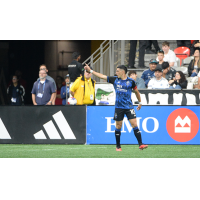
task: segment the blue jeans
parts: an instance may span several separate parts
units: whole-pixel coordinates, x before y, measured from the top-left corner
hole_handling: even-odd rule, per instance
[[[197,76],[197,73],[195,72],[194,71],[190,77],[194,77]]]
[[[169,87],[169,89],[178,89],[182,89],[180,85],[176,85],[176,87],[175,88],[172,86]]]

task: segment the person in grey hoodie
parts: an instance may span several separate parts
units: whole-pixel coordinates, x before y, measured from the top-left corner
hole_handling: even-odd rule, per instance
[[[138,78],[137,75],[136,71],[132,70],[130,70],[128,74],[129,77],[133,79],[136,83],[138,89],[146,89],[145,83],[143,79],[142,78]]]

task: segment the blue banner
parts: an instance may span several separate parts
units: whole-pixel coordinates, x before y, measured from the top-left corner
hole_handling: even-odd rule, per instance
[[[200,110],[199,106],[142,106],[142,109],[139,111],[135,110],[137,118],[137,123],[142,135],[142,140],[144,144],[200,144],[199,120],[200,116]],[[115,108],[114,106],[87,106],[87,144],[115,144],[115,121],[113,120]],[[121,132],[121,144],[138,144],[136,139],[132,128],[126,116],[123,121]]]

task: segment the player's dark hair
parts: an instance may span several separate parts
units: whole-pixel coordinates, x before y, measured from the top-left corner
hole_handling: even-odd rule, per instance
[[[124,65],[119,65],[117,68],[123,69],[125,71],[125,75],[127,72],[127,67]]]
[[[137,74],[135,70],[132,70],[128,72],[128,73],[129,78],[131,74]]]

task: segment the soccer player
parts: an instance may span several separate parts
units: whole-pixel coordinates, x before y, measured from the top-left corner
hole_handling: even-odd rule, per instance
[[[139,145],[139,149],[142,150],[148,147],[148,145],[144,145],[142,142],[141,133],[138,128],[137,123],[136,116],[132,102],[131,97],[132,89],[133,89],[139,102],[139,104],[136,110],[140,110],[142,105],[141,100],[140,94],[138,90],[134,80],[126,76],[127,70],[126,66],[122,65],[118,66],[116,70],[116,75],[118,76],[110,77],[102,74],[90,69],[90,68],[86,63],[85,70],[100,78],[101,79],[107,80],[107,82],[112,83],[114,86],[116,92],[116,96],[115,109],[114,119],[116,122],[115,136],[116,138],[116,151],[121,151],[120,140],[122,123],[124,118],[125,113],[127,117],[130,122],[130,123],[133,128],[134,133],[137,139]]]

